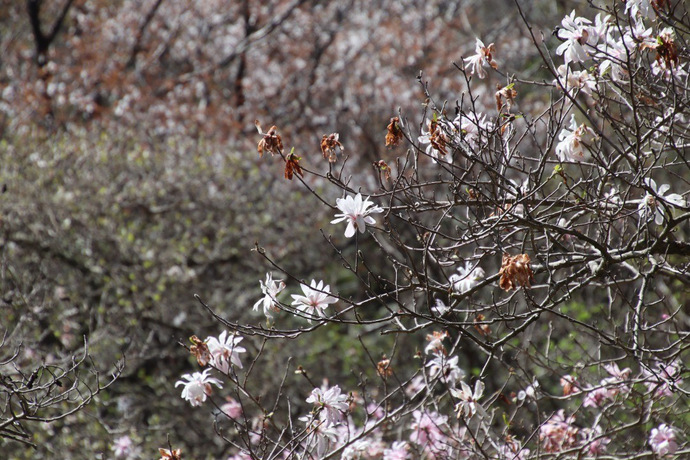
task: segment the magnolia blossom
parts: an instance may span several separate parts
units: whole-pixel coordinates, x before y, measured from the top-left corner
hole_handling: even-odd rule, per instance
[[[674,78],[681,81],[688,76],[688,72],[686,69],[686,63],[685,62],[679,65],[673,66],[674,65],[669,66],[664,60],[655,60],[651,66],[651,70],[654,75],[660,76],[669,81]]]
[[[650,433],[649,443],[653,451],[659,456],[674,455],[678,448],[675,431],[673,428],[665,424],[661,424],[657,428],[653,428]]]
[[[449,277],[450,282],[453,290],[462,294],[472,289],[480,283],[485,276],[484,270],[476,264],[472,264],[470,261],[466,261],[465,266],[457,268],[458,274],[454,274]]]
[[[629,75],[627,67],[624,63],[626,63],[630,57],[634,56],[637,48],[637,44],[634,37],[629,34],[625,34],[619,39],[614,38],[609,32],[603,42],[597,47],[596,60],[599,61],[599,72],[601,77],[610,71],[611,78],[614,82],[621,83],[626,82]]]
[[[462,138],[470,147],[475,148],[479,147],[480,144],[482,131],[486,131],[490,128],[490,124],[486,119],[486,115],[473,112],[469,116],[463,113],[458,115],[453,122],[455,126],[459,126],[462,134]]]
[[[327,423],[323,420],[315,418],[313,414],[310,414],[306,416],[300,417],[299,420],[305,423],[310,436],[307,441],[307,449],[309,450],[314,449],[317,458],[322,458],[331,448],[336,446],[338,442],[338,433],[335,426]]]
[[[439,378],[450,387],[455,387],[457,381],[461,379],[464,375],[464,373],[458,366],[458,356],[454,356],[450,358],[446,357],[442,352],[436,352],[433,359],[426,364],[429,374],[429,379],[432,380]]]
[[[558,31],[558,37],[565,40],[556,50],[557,55],[563,55],[565,63],[576,62],[584,62],[590,57],[584,47],[590,39],[590,27],[591,21],[585,18],[575,16],[574,9],[570,14],[565,16],[561,22],[561,27]]]
[[[561,409],[548,420],[540,426],[539,433],[539,438],[543,443],[543,447],[546,452],[558,452],[564,449],[571,447],[576,444],[579,430],[573,424],[575,420],[574,416],[565,417],[564,410]]]
[[[625,4],[626,6],[625,11],[626,15],[630,11],[630,15],[634,17],[638,15],[638,14],[646,18],[652,19],[656,18],[656,13],[652,4],[652,0],[626,0]]]
[[[399,441],[393,443],[391,447],[384,450],[383,455],[383,460],[407,460],[410,458],[409,447],[407,443],[403,441]]]
[[[244,339],[240,336],[226,333],[228,331],[223,331],[218,338],[212,337],[208,337],[206,341],[211,357],[211,364],[217,368],[222,372],[227,373],[231,364],[241,368],[243,367],[238,354],[245,353],[246,349],[237,344]]]
[[[271,273],[266,273],[266,282],[260,281],[261,290],[264,295],[264,297],[256,302],[253,307],[254,312],[258,310],[259,306],[263,306],[263,312],[267,318],[272,318],[271,311],[278,311],[278,303],[276,299],[278,294],[285,288],[285,283],[281,280],[273,280]]]
[[[451,387],[451,394],[460,400],[455,407],[458,417],[464,416],[466,418],[470,418],[477,412],[483,412],[483,409],[478,401],[483,394],[484,388],[484,383],[480,380],[476,380],[473,392],[468,384],[461,380],[461,389],[459,390]]]
[[[673,395],[673,388],[683,383],[681,376],[681,364],[677,359],[667,364],[663,363],[658,363],[652,371],[648,370],[644,367],[643,372],[647,380],[646,385],[649,391],[652,391],[655,398],[659,398]]]
[[[644,196],[638,207],[638,212],[641,219],[646,222],[652,220],[658,225],[662,225],[664,218],[663,210],[658,201],[658,199],[672,206],[681,207],[686,207],[686,200],[680,195],[675,193],[664,195],[670,189],[670,185],[664,184],[657,188],[656,182],[650,178],[645,178],[645,183],[648,188],[652,190],[653,194],[648,192]]]
[[[566,65],[562,65],[557,68],[558,74],[558,78],[552,82],[555,84],[559,84],[568,93],[575,89],[580,89],[584,94],[592,95],[592,90],[596,89],[596,82],[593,76],[587,70],[581,71],[576,71],[572,70]]]
[[[526,460],[529,456],[531,452],[530,449],[523,448],[520,442],[509,436],[507,440],[506,438],[506,443],[501,446],[499,450],[500,457],[498,457],[502,460]]]
[[[446,313],[451,310],[451,307],[445,304],[442,299],[435,299],[435,304],[431,307],[431,311],[437,316],[442,316]]]
[[[563,128],[559,134],[559,142],[556,148],[556,154],[561,162],[571,161],[578,162],[586,160],[590,158],[589,150],[583,142],[590,144],[594,139],[596,135],[592,129],[583,124],[578,127],[575,116],[571,115],[570,128]]]
[[[445,349],[443,344],[443,340],[448,336],[448,332],[443,332],[433,331],[432,334],[427,334],[426,340],[429,342],[425,348],[425,353],[428,354],[444,353]]]
[[[345,221],[347,225],[345,232],[345,238],[353,237],[358,229],[360,233],[365,233],[366,224],[372,225],[376,222],[370,214],[383,212],[383,209],[377,206],[367,198],[363,200],[362,195],[359,193],[353,197],[349,196],[336,199],[336,205],[341,212],[335,215],[336,219],[332,220],[331,225]]]
[[[220,407],[223,414],[232,419],[237,419],[241,416],[243,412],[241,403],[237,401],[231,397],[226,397],[227,402]]]
[[[446,437],[441,428],[447,427],[447,423],[448,417],[441,415],[436,412],[423,412],[419,410],[414,410],[413,415],[414,419],[410,427],[412,431],[410,435],[410,441],[415,444],[422,447],[433,446],[443,442]]]
[[[621,371],[619,366],[614,362],[604,365],[604,369],[609,373],[610,377],[601,380],[599,387],[592,389],[585,389],[586,393],[583,403],[583,407],[600,407],[606,402],[614,399],[617,395],[629,393],[630,387],[625,382],[629,380],[631,371],[628,367]]]
[[[328,388],[314,388],[311,393],[306,402],[314,404],[316,408],[320,410],[321,419],[325,421],[329,425],[334,425],[342,420],[342,416],[348,409],[349,405],[347,400],[349,396],[341,394],[341,390],[338,385]]]
[[[140,454],[140,449],[134,446],[133,442],[129,436],[125,435],[116,439],[112,446],[113,453],[116,458],[137,458]]]
[[[301,283],[301,288],[304,295],[300,295],[292,294],[293,300],[292,305],[298,310],[308,315],[308,319],[311,323],[311,317],[318,316],[322,318],[326,318],[324,311],[330,304],[337,302],[337,298],[330,295],[330,285],[325,285],[322,280],[317,283],[315,280],[311,280],[310,286]]]
[[[582,430],[581,434],[583,437],[583,442],[586,446],[586,450],[590,455],[597,456],[605,453],[608,445],[611,441],[610,437],[603,436],[603,432],[600,426],[598,425],[591,429],[587,428]]]
[[[464,62],[469,69],[471,74],[476,74],[481,79],[486,78],[486,72],[483,67],[489,66],[497,70],[498,66],[493,59],[493,55],[495,52],[495,47],[493,43],[487,46],[478,38],[476,37],[475,54],[467,58],[464,58]]]
[[[190,402],[191,406],[199,406],[206,401],[208,395],[212,394],[212,389],[211,384],[215,385],[219,388],[222,388],[222,382],[219,380],[208,375],[211,370],[212,369],[208,368],[201,372],[195,372],[192,374],[184,374],[181,378],[185,380],[180,380],[176,382],[175,387],[182,385],[184,386],[181,395],[182,398]]]

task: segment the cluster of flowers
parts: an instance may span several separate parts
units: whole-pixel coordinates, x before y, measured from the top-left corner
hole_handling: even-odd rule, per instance
[[[208,364],[225,374],[229,373],[232,365],[243,368],[239,355],[246,352],[245,348],[238,345],[244,338],[224,331],[217,337],[209,337],[203,342],[199,340],[194,335],[191,339],[194,345],[189,349],[196,357],[200,365],[204,366]],[[222,389],[222,382],[218,379],[210,376],[211,366],[202,372],[195,372],[191,374],[184,374],[181,380],[177,381],[175,386],[183,386],[181,397],[189,402],[193,406],[200,406],[212,393],[212,384]]]
[[[544,443],[543,448],[549,452],[558,452],[566,448],[573,447],[579,442],[586,446],[589,453],[593,455],[602,454],[611,440],[602,434],[602,428],[597,425],[590,429],[580,429],[574,425],[575,419],[574,415],[566,418],[562,409],[540,427],[540,439]],[[599,385],[593,387],[580,384],[574,376],[568,375],[563,376],[560,381],[564,396],[568,397],[584,394],[583,407],[602,410],[604,406],[617,398],[626,399],[631,391],[631,368],[621,370],[615,362],[602,366],[610,376],[601,380]],[[681,367],[679,361],[673,361],[667,364],[659,363],[651,370],[644,369],[642,373],[645,379],[645,384],[654,402],[663,397],[672,395],[672,389],[681,384]],[[664,423],[650,431],[649,443],[653,451],[662,456],[676,453],[677,447],[675,430]]]
[[[314,318],[326,318],[325,309],[331,304],[335,303],[338,299],[330,295],[331,293],[329,285],[325,285],[322,280],[318,282],[312,279],[309,286],[302,284],[300,286],[304,295],[292,294],[293,299],[292,306],[306,317],[309,322]],[[280,292],[284,290],[286,286],[282,280],[274,280],[271,273],[267,273],[265,282],[260,280],[261,290],[264,296],[254,304],[253,310],[257,311],[261,305],[265,315],[268,319],[272,319],[272,312],[279,311],[280,302],[276,299]]]

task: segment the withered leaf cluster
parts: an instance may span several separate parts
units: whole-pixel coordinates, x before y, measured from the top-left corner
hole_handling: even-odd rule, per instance
[[[377,372],[379,376],[385,379],[391,376],[393,371],[392,367],[390,365],[390,359],[385,357],[377,363]]]
[[[333,133],[329,135],[323,135],[322,140],[320,145],[324,159],[327,158],[330,163],[336,162],[337,158],[337,154],[338,150],[343,152],[344,148],[341,142],[339,142],[339,133]]]
[[[509,111],[514,101],[517,96],[517,92],[514,88],[514,84],[512,83],[504,87],[499,87],[495,95],[497,110],[500,113],[504,107]]]
[[[385,146],[395,146],[399,144],[403,137],[403,133],[400,125],[400,121],[398,117],[392,117],[387,128],[387,132],[385,142]]]
[[[262,134],[262,138],[258,144],[258,152],[262,158],[264,151],[271,153],[273,155],[283,153],[283,145],[282,140],[277,131],[277,126],[273,126],[265,133],[262,132],[261,126],[258,120],[256,120],[255,124],[260,134]]]
[[[190,353],[195,356],[199,365],[203,367],[207,365],[211,358],[210,352],[208,347],[206,343],[198,338],[195,334],[188,339],[194,344],[190,347]]]
[[[530,257],[526,254],[520,254],[511,257],[509,254],[503,254],[502,265],[499,273],[500,277],[499,284],[500,288],[509,291],[519,286],[530,287],[530,282],[534,279],[532,270],[530,266]]]
[[[292,180],[294,173],[302,177],[303,177],[303,171],[299,163],[302,158],[294,154],[294,152],[290,152],[285,158],[286,163],[285,166],[285,170],[284,174],[286,179]]]

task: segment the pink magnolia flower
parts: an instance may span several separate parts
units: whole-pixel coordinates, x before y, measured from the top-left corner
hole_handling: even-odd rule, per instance
[[[444,441],[446,437],[441,428],[447,427],[447,416],[440,415],[436,412],[423,412],[417,409],[413,413],[414,420],[411,425],[412,432],[410,435],[410,441],[415,444],[421,447],[433,446]]]
[[[500,456],[498,457],[502,460],[525,460],[529,457],[530,453],[530,449],[523,448],[520,442],[509,436],[506,440],[506,443],[500,446],[499,451]]]
[[[645,384],[650,392],[652,390],[654,398],[660,398],[666,396],[671,396],[673,393],[672,389],[682,384],[681,373],[681,366],[678,360],[674,360],[667,364],[658,362],[653,371],[643,369],[643,373],[647,380]]]
[[[493,55],[495,52],[495,47],[493,43],[487,46],[478,38],[476,38],[475,54],[467,58],[464,58],[464,62],[469,69],[471,74],[476,74],[481,79],[486,78],[486,73],[483,67],[489,66],[497,70],[498,66],[497,64],[493,59]]]
[[[298,310],[308,315],[308,321],[311,322],[311,317],[317,316],[322,318],[326,317],[324,310],[331,304],[335,303],[338,299],[330,295],[330,285],[325,285],[322,280],[317,283],[315,280],[311,280],[310,285],[300,284],[304,295],[300,295],[292,294],[293,300],[292,305]]]
[[[112,447],[113,453],[116,458],[136,458],[140,453],[140,449],[136,448],[132,440],[129,436],[125,435],[125,436],[120,437],[115,440]]]
[[[661,424],[657,428],[653,428],[650,433],[649,443],[653,451],[660,456],[674,455],[678,448],[675,431],[673,428],[665,424]]]
[[[407,460],[410,458],[409,447],[407,443],[403,441],[397,441],[399,442],[394,442],[390,448],[384,450],[383,456],[383,460]]]
[[[243,413],[242,409],[242,405],[232,397],[226,397],[227,402],[220,407],[223,414],[232,419],[238,419]]]
[[[611,441],[611,439],[602,435],[602,431],[601,427],[597,425],[592,429],[587,428],[582,430],[583,442],[586,446],[586,451],[593,456],[597,456],[605,453],[608,445]]]
[[[202,372],[195,372],[192,374],[183,374],[182,379],[176,382],[175,387],[183,385],[183,389],[181,395],[182,398],[190,402],[191,406],[200,406],[212,392],[211,384],[215,385],[219,388],[222,388],[222,382],[219,380],[208,375],[211,370],[209,367]]]
[[[598,388],[586,390],[587,392],[583,402],[583,407],[601,407],[606,401],[610,399],[610,395],[608,389],[605,387],[598,387]]]
[[[279,311],[278,307],[277,296],[281,291],[285,289],[285,283],[281,280],[273,280],[271,273],[266,273],[266,282],[260,281],[261,290],[264,297],[258,300],[253,306],[254,311],[258,310],[259,306],[263,306],[263,312],[268,319],[272,318],[271,311]]]
[[[309,414],[298,419],[306,424],[309,435],[306,446],[308,451],[314,450],[315,458],[322,458],[331,449],[337,446],[338,442],[338,432],[335,426],[327,423],[323,420],[315,418],[313,414]]]
[[[341,394],[341,390],[338,385],[328,388],[314,388],[311,393],[306,402],[314,404],[316,408],[320,410],[321,418],[329,425],[334,425],[342,420],[342,415],[349,409],[348,398],[346,394]]]
[[[363,199],[361,194],[359,193],[353,197],[349,196],[336,199],[336,205],[341,212],[335,215],[335,219],[331,221],[331,225],[342,222],[347,222],[347,226],[344,234],[346,238],[353,237],[358,229],[360,233],[365,233],[366,225],[375,225],[375,219],[369,215],[383,212],[383,209],[377,206],[367,198]]]
[[[239,353],[245,353],[246,349],[237,344],[244,339],[240,336],[223,331],[218,338],[212,337],[208,337],[206,341],[211,357],[211,364],[224,373],[228,373],[230,368],[231,364],[241,368],[243,367],[239,357]]]
[[[548,420],[541,425],[539,431],[539,438],[543,443],[544,450],[548,452],[558,452],[564,449],[570,448],[576,444],[579,430],[573,424],[575,420],[574,416],[565,417],[564,410],[561,409]]]

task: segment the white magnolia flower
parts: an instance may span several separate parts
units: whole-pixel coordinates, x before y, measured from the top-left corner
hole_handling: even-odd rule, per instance
[[[449,277],[450,282],[453,290],[461,294],[470,290],[480,283],[481,280],[485,277],[485,273],[483,269],[477,265],[472,264],[470,261],[466,261],[465,266],[457,268],[458,274],[454,274]]]
[[[625,12],[627,15],[628,11],[632,17],[636,17],[638,14],[646,18],[653,19],[657,16],[652,4],[651,0],[626,0],[625,4],[626,4]]]
[[[622,83],[627,81],[629,74],[627,67],[623,64],[636,53],[637,44],[634,38],[629,34],[624,34],[622,38],[616,39],[609,33],[603,43],[597,47],[597,53],[594,58],[599,62],[599,73],[601,77],[610,71],[611,79],[615,82]]]
[[[273,280],[271,273],[267,273],[265,283],[260,280],[261,290],[264,295],[264,297],[256,302],[253,307],[253,311],[257,311],[260,305],[263,306],[263,312],[267,318],[272,318],[271,311],[278,311],[278,307],[277,296],[281,291],[285,289],[285,283],[281,280]]]
[[[336,205],[341,212],[335,215],[336,219],[330,222],[334,224],[345,221],[347,225],[345,232],[345,237],[349,238],[355,235],[357,229],[361,233],[365,233],[366,224],[372,225],[376,222],[370,214],[383,212],[383,209],[377,206],[367,198],[363,200],[362,195],[359,193],[353,197],[348,195],[344,198],[337,198]]]
[[[657,199],[659,199],[669,205],[679,207],[686,207],[686,200],[680,195],[675,193],[664,195],[670,189],[670,185],[664,184],[657,188],[656,182],[650,178],[645,178],[645,184],[654,192],[651,195],[648,191],[638,206],[638,212],[641,219],[646,222],[653,219],[657,225],[662,225],[664,218],[663,210]]]
[[[184,386],[181,396],[185,400],[189,401],[192,406],[198,406],[202,404],[212,392],[211,384],[215,384],[218,388],[222,388],[222,381],[207,375],[212,370],[208,368],[201,372],[195,372],[192,374],[184,374],[181,378],[185,380],[180,380],[176,382],[175,387],[182,385]]]
[[[489,122],[487,122],[485,114],[472,113],[470,117],[464,113],[457,116],[453,121],[453,125],[460,128],[460,131],[462,135],[462,139],[472,148],[477,148],[480,144],[482,131],[486,132],[489,128]]]
[[[665,424],[662,424],[656,428],[653,428],[650,433],[649,443],[653,451],[660,456],[673,455],[677,451],[678,447],[676,440],[675,430],[671,427]]]
[[[558,78],[552,82],[555,84],[559,83],[559,86],[564,88],[566,92],[570,93],[576,89],[580,89],[584,94],[592,95],[592,90],[596,88],[596,82],[594,78],[587,70],[581,71],[571,71],[567,65],[562,65],[558,67]]]
[[[464,375],[464,372],[459,368],[458,363],[459,358],[456,356],[449,358],[440,352],[434,353],[434,358],[427,363],[426,367],[428,368],[429,378],[431,380],[438,378],[450,387],[455,387],[457,381],[461,379]]]
[[[298,310],[308,315],[308,319],[314,316],[318,316],[324,318],[326,317],[324,311],[330,304],[337,302],[338,299],[330,295],[330,286],[321,281],[317,282],[313,279],[309,286],[302,284],[300,285],[304,295],[300,295],[292,294],[293,300],[292,305]]]
[[[578,162],[587,160],[591,156],[589,150],[585,144],[586,143],[591,145],[596,135],[592,129],[583,124],[578,126],[574,115],[571,115],[570,128],[563,128],[559,134],[559,142],[556,148],[556,154],[560,160],[564,162],[569,161]]]
[[[483,412],[483,410],[477,401],[482,397],[484,389],[484,383],[480,380],[476,380],[473,392],[468,384],[461,380],[461,390],[451,388],[451,394],[460,400],[456,406],[455,409],[458,415],[458,417],[463,416],[466,418],[471,418],[476,412]]]
[[[575,16],[574,9],[570,14],[565,16],[561,23],[562,27],[559,29],[557,34],[559,38],[565,40],[562,44],[557,47],[556,54],[563,55],[566,65],[571,62],[584,62],[590,57],[584,46],[590,39],[590,27],[591,21],[585,18]]]
[[[437,298],[436,300],[435,298],[435,305],[431,307],[432,312],[437,316],[442,316],[449,311],[450,311],[451,308],[444,303],[443,300]]]
[[[483,67],[486,66],[490,66],[495,69],[498,67],[493,59],[493,55],[495,52],[495,47],[493,43],[486,47],[483,42],[478,38],[476,37],[475,54],[469,57],[464,59],[466,65],[469,69],[471,74],[476,74],[481,79],[486,78],[486,73]]]
[[[243,367],[238,354],[246,352],[246,349],[237,344],[244,339],[237,335],[227,333],[227,331],[223,331],[218,338],[212,337],[208,337],[206,341],[211,357],[211,364],[224,373],[228,372],[231,364],[241,368]]]
[[[328,388],[314,388],[309,396],[306,400],[307,403],[311,403],[315,405],[317,409],[320,409],[321,419],[325,421],[328,425],[334,425],[342,420],[342,415],[349,409],[348,396],[342,393],[338,385]]]

